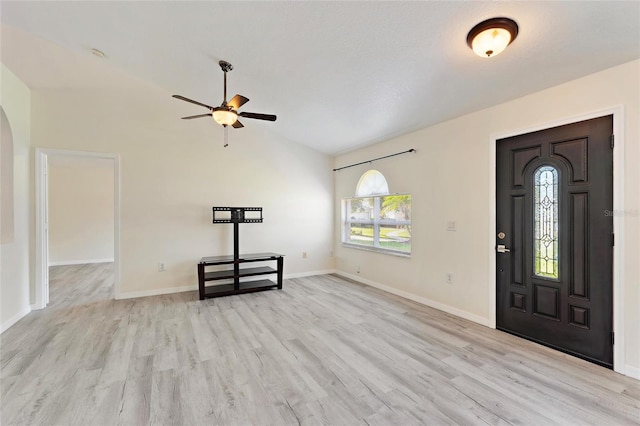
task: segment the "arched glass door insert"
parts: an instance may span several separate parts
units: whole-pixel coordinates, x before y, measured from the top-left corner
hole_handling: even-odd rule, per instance
[[[534,275],[547,278],[558,279],[558,253],[559,249],[558,242],[558,170],[551,166],[546,165],[537,169],[534,173],[534,210],[533,214],[534,220]]]

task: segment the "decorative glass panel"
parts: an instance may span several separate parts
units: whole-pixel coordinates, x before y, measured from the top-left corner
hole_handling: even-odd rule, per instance
[[[558,279],[558,172],[553,166],[544,166],[537,169],[534,175],[534,270],[536,276]]]

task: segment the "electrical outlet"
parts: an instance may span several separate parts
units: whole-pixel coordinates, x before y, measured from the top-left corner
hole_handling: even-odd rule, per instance
[[[447,273],[446,276],[446,282],[449,284],[453,284],[454,279],[453,274],[454,273]]]
[[[306,251],[305,251],[303,252],[302,253],[302,258],[304,259],[308,258],[308,255]]]
[[[166,263],[160,262],[158,264],[158,270],[159,272],[163,272],[166,271],[165,264]]]

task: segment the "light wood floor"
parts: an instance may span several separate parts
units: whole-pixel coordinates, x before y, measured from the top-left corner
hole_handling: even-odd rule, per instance
[[[47,309],[31,313],[1,335],[1,425],[114,425],[118,424],[235,425],[403,425],[424,424],[499,425],[594,424],[599,425],[640,424],[640,382],[569,356],[335,276],[325,276],[286,280],[282,290],[199,301],[195,292],[119,301],[112,300],[112,264],[55,267],[51,269],[51,303]]]

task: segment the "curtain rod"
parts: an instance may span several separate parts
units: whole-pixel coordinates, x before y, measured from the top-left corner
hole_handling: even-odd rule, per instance
[[[357,163],[342,167],[333,169],[334,172],[337,171],[348,168],[360,165],[369,163],[383,159],[408,153],[416,152],[416,150],[414,149],[409,149],[409,150],[389,155],[358,163]]]

